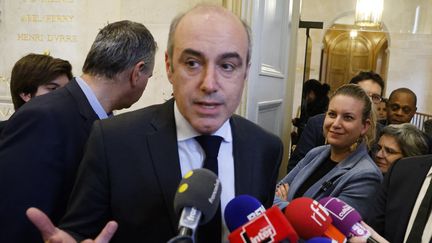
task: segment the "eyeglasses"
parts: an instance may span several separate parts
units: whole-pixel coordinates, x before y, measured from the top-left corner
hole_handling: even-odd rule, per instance
[[[394,150],[394,149],[387,147],[382,147],[381,145],[377,144],[377,151],[376,151],[377,153],[382,150],[384,155],[384,156],[388,156],[393,155],[401,154],[402,152]]]
[[[368,92],[367,95],[369,96],[373,103],[378,104],[380,101],[381,103],[382,97],[380,95]]]

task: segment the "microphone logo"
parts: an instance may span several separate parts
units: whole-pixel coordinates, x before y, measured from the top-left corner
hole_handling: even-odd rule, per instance
[[[265,209],[263,205],[262,205],[254,211],[252,212],[248,215],[247,216],[248,221],[250,221],[255,218],[259,216],[260,215],[265,212]]]
[[[255,243],[274,242],[274,239],[276,235],[276,230],[275,228],[268,218],[266,214],[263,214],[262,217],[259,217],[252,221],[242,227],[241,237],[243,242],[248,243]]]
[[[347,204],[346,204],[342,206],[342,210],[341,211],[338,215],[340,218],[341,219],[343,220],[346,216],[354,210],[352,207]]]
[[[193,222],[197,220],[197,215],[198,217],[197,213],[198,214],[196,209],[193,206],[190,211],[190,214],[185,218],[189,221]]]
[[[325,208],[320,204],[317,201],[313,200],[313,201],[310,205],[310,207],[313,212],[313,213],[311,216],[311,217],[319,226],[323,226],[323,224],[329,216],[329,214]]]
[[[214,184],[214,188],[212,193],[210,197],[211,198],[208,198],[209,203],[212,204],[213,204],[213,203],[215,200],[218,193],[219,187],[220,187],[220,183],[219,179],[216,179]]]

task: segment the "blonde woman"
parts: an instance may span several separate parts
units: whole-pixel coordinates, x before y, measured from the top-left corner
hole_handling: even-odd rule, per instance
[[[306,155],[288,175],[281,180],[277,189],[274,203],[283,209],[292,199],[305,196],[318,200],[326,196],[330,196],[339,198],[355,208],[365,217],[368,211],[368,201],[374,194],[383,177],[380,171],[368,153],[368,145],[374,140],[375,128],[375,116],[372,110],[372,102],[364,90],[357,85],[349,84],[338,88],[331,98],[322,130],[328,144],[311,149]]]

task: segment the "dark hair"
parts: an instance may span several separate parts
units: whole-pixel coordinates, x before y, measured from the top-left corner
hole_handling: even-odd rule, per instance
[[[328,93],[331,87],[326,83],[322,84],[316,79],[309,79],[304,83],[303,94],[303,98],[306,99],[306,96],[312,91],[315,95],[315,100],[307,100],[303,101],[303,106],[301,112],[300,119],[305,122],[309,119],[308,118],[318,114],[320,114],[326,111],[329,103]]]
[[[331,97],[330,100],[331,100],[338,95],[342,95],[352,97],[363,102],[364,105],[362,113],[362,121],[364,122],[368,119],[370,119],[370,127],[367,132],[364,138],[362,138],[369,148],[370,148],[375,139],[376,131],[376,115],[372,106],[372,101],[363,89],[359,85],[355,84],[345,84],[337,89]]]
[[[32,53],[25,56],[16,62],[12,70],[10,88],[13,104],[16,111],[21,106],[26,103],[20,96],[21,93],[33,95],[37,92],[38,87],[51,81],[62,75],[66,75],[70,79],[72,79],[72,66],[68,61],[46,55]]]
[[[171,21],[168,38],[167,46],[167,50],[168,58],[172,61],[174,46],[174,37],[176,29],[181,20],[190,12],[196,9],[219,9],[220,7],[215,5],[207,4],[200,4],[186,12],[178,15]],[[240,19],[238,20],[240,20],[247,35],[248,45],[247,57],[246,58],[246,63],[249,64],[251,57],[252,47],[251,30],[249,26],[244,20]],[[173,70],[173,66],[171,61],[171,65],[171,70]]]
[[[401,150],[403,157],[408,157],[427,154],[429,150],[427,135],[415,126],[409,123],[404,123],[402,124],[392,124],[387,126],[383,128],[381,132],[381,136],[386,135],[393,137],[397,142]]]
[[[372,71],[360,71],[357,75],[353,77],[350,81],[351,84],[357,84],[362,81],[369,80],[371,80],[377,83],[381,88],[381,96],[384,89],[384,85],[385,87],[384,81],[380,75]]]
[[[150,31],[143,24],[125,20],[109,24],[100,30],[87,56],[82,69],[83,73],[94,75],[101,75],[111,79],[118,74],[131,67],[140,61],[145,61],[145,69],[149,68],[154,62],[154,58],[157,47],[157,45]]]
[[[416,107],[417,103],[417,98],[415,93],[411,90],[407,88],[399,88],[395,90],[391,92],[391,93],[388,100],[390,101],[394,95],[396,95],[398,93],[405,93],[411,96],[414,100],[414,104]]]
[[[314,79],[309,79],[304,83],[303,90],[304,91],[303,94],[306,95],[311,91],[313,91],[316,95],[318,97],[327,96],[330,89],[330,87],[327,83],[321,84],[318,80]]]

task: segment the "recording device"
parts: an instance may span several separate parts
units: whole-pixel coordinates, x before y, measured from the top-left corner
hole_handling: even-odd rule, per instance
[[[306,243],[336,243],[338,242],[334,240],[326,237],[316,237],[312,238],[306,241]]]
[[[316,201],[310,198],[304,197],[293,199],[285,209],[285,215],[296,231],[301,238],[307,240],[311,239],[315,237],[319,237],[323,236],[334,240],[339,243],[346,243],[346,238],[337,228],[332,225],[332,219],[330,216],[328,211],[320,204]]]
[[[290,223],[279,208],[276,206],[272,207],[251,220],[245,224],[239,227],[235,230],[228,236],[229,242],[234,243],[248,243],[252,242],[256,243],[271,242],[278,242],[288,240],[292,243],[297,242],[299,238],[297,234]],[[231,214],[227,215],[230,216]]]
[[[220,202],[221,184],[217,176],[211,170],[200,168],[188,172],[180,182],[174,200],[174,210],[180,216],[178,228],[179,232],[178,236],[171,239],[168,243],[181,242],[194,242],[195,232],[199,225],[209,222],[215,215]]]
[[[251,196],[247,195],[239,195],[233,199],[226,205],[224,215],[226,225],[230,232],[231,232],[250,221],[265,212],[264,206],[255,198]]]
[[[333,221],[333,225],[341,231],[341,233],[348,237],[356,236],[367,237],[367,243],[379,243],[370,236],[370,232],[359,222],[363,220],[362,219],[360,214],[352,207],[341,200],[337,198],[333,197],[324,197],[319,202],[328,210]]]

